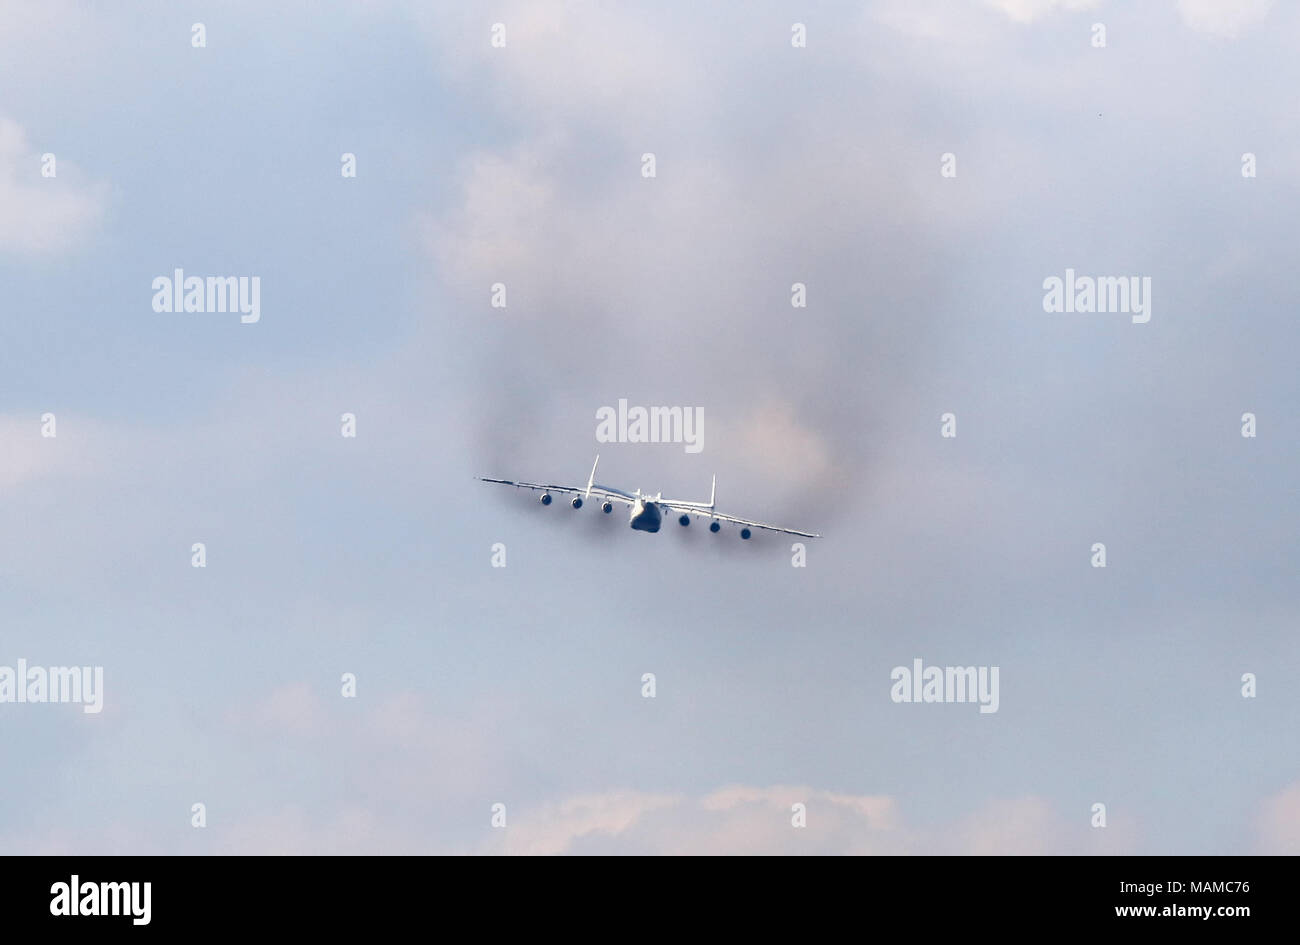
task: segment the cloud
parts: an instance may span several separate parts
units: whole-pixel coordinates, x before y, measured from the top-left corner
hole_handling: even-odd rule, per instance
[[[577,796],[529,810],[508,811],[508,825],[487,850],[507,854],[768,855],[888,855],[911,854],[982,855],[1027,855],[1116,852],[1130,840],[1124,827],[1091,831],[1084,816],[1072,831],[1046,800],[1033,796],[992,801],[967,817],[935,829],[906,824],[897,798],[883,795],[853,795],[800,786],[779,785],[766,787],[731,785],[700,796],[622,791]],[[804,804],[806,827],[793,826],[794,804]]]
[[[771,487],[792,490],[810,483],[816,488],[823,489],[842,484],[837,481],[843,471],[836,468],[832,447],[825,437],[799,416],[794,405],[790,401],[770,400],[754,407],[738,425],[736,449],[747,468],[761,473]]]
[[[464,797],[484,783],[499,780],[506,760],[501,751],[484,750],[484,746],[494,746],[506,710],[504,701],[475,701],[456,715],[439,714],[418,694],[404,690],[380,696],[369,706],[365,698],[349,699],[341,696],[338,682],[331,681],[328,691],[304,681],[295,681],[276,686],[247,708],[237,707],[226,716],[226,731],[238,741],[297,746],[307,749],[344,744],[350,746],[349,757],[363,759],[364,771],[384,773],[383,781],[393,803],[417,795],[432,800]],[[362,673],[357,686],[373,685]]]
[[[255,728],[263,728],[282,734],[305,735],[322,734],[325,715],[323,705],[315,690],[305,682],[300,681],[278,687],[252,708],[246,719]]]
[[[1044,798],[1031,796],[1014,800],[996,800],[966,819],[959,827],[955,840],[958,851],[975,855],[1050,855],[1055,852],[1065,852],[1060,849],[1061,838],[1070,832]]]
[[[297,805],[292,804],[236,821],[225,830],[219,819],[214,819],[207,829],[216,833],[216,852],[229,855],[247,855],[253,851],[258,855],[284,856],[321,855],[390,855],[409,851],[402,838],[401,825],[380,823],[375,813],[362,807],[347,806],[323,820]]]
[[[495,8],[490,16],[468,5],[451,10],[421,5],[413,13],[437,52],[436,62],[452,81],[483,90],[494,108],[507,111],[528,125],[611,123],[628,133],[634,132],[645,115],[686,99],[709,97],[708,70],[679,32],[665,27],[663,10],[637,10],[628,5],[603,5],[569,1],[546,4],[511,2]],[[489,28],[499,21],[505,28],[505,47],[492,47]]]
[[[1243,30],[1266,17],[1273,6],[1273,0],[1234,0],[1227,2],[1220,0],[1178,0],[1177,9],[1184,24],[1196,31],[1228,38],[1236,38]]]
[[[507,11],[508,47],[492,51],[485,33],[465,50],[455,29],[435,39],[469,107],[500,114],[503,128],[492,147],[465,157],[456,174],[457,199],[419,216],[443,288],[464,312],[488,311],[462,350],[491,379],[473,421],[484,464],[536,470],[565,444],[591,444],[595,408],[627,396],[632,403],[699,406],[705,410],[708,471],[756,490],[804,496],[837,483],[846,469],[863,478],[888,450],[859,436],[829,436],[831,430],[877,427],[908,393],[911,368],[929,348],[933,316],[949,277],[926,235],[931,216],[916,188],[900,184],[890,157],[917,148],[889,115],[898,103],[872,97],[851,117],[816,93],[829,84],[855,81],[853,58],[809,59],[808,72],[782,76],[794,51],[764,23],[725,23],[730,41],[720,48],[712,39],[714,23],[674,11],[648,22],[622,7],[583,13],[577,33],[532,27],[535,14]],[[788,93],[807,103],[771,112],[734,105]],[[673,476],[663,457],[643,450],[637,458],[648,476]],[[508,309],[487,310],[488,288],[497,281],[507,285]],[[753,55],[766,56],[776,69],[754,84]],[[801,510],[767,505],[751,513],[775,519]],[[808,286],[808,308],[791,306],[794,282]],[[641,177],[641,155],[656,153],[657,177]],[[867,372],[854,352],[873,353]]]
[[[43,412],[35,411],[25,414],[12,413],[0,415],[0,496],[40,482],[65,478],[85,479],[103,474],[111,464],[114,441],[121,433],[100,422],[59,410],[54,417],[56,437],[42,436]]]
[[[106,188],[101,184],[87,184],[72,163],[55,156],[57,177],[42,177],[42,152],[32,148],[22,127],[10,119],[0,118],[0,249],[24,253],[48,254],[66,250],[83,241],[102,215],[106,201]]]
[[[1265,800],[1261,807],[1256,823],[1258,834],[1259,853],[1269,855],[1300,855],[1300,780]]]
[[[986,4],[998,10],[1014,21],[1020,23],[1030,23],[1059,11],[1072,12],[1089,9],[1097,6],[1099,0],[983,0]]]
[[[682,804],[682,799],[670,796],[628,791],[575,797],[541,809],[535,819],[526,820],[521,826],[511,827],[508,818],[503,852],[521,855],[552,855],[570,852],[574,845],[589,838],[600,839],[618,838],[656,811]]]

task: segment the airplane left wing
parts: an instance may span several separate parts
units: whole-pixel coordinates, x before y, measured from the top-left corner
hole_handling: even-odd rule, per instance
[[[715,520],[763,530],[809,538],[821,538],[820,534],[810,533],[769,524],[751,521],[717,512],[691,504],[675,505],[669,502],[664,501],[659,504],[678,513],[690,515],[709,520]]]

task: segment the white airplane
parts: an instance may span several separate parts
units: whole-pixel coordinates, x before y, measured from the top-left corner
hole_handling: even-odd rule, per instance
[[[715,533],[720,530],[722,522],[741,525],[740,537],[748,541],[754,528],[809,538],[818,538],[820,535],[742,519],[715,511],[716,479],[714,475],[710,500],[706,503],[663,499],[662,493],[654,495],[643,494],[640,489],[632,493],[595,483],[595,474],[599,459],[597,454],[586,488],[557,485],[550,485],[478,476],[481,481],[507,485],[539,491],[541,505],[549,505],[552,501],[552,493],[572,494],[571,505],[575,510],[581,508],[585,499],[595,496],[601,501],[601,508],[604,513],[611,513],[615,501],[630,506],[629,524],[632,529],[654,533],[659,531],[664,512],[675,513],[681,526],[689,526],[692,516],[709,520],[709,530]]]

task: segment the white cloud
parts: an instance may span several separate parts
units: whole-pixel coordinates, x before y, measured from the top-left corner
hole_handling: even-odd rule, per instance
[[[837,484],[837,478],[842,471],[836,468],[833,451],[823,435],[806,424],[799,416],[794,405],[785,401],[768,401],[753,408],[740,424],[734,448],[745,467],[763,476],[768,487],[793,491],[799,488],[829,488]],[[725,435],[720,438],[724,450],[733,447],[730,438]]]
[[[102,474],[110,467],[113,442],[118,433],[104,424],[60,410],[55,412],[55,437],[42,436],[42,411],[33,411],[25,414],[13,413],[0,415],[0,495],[44,480],[67,477],[85,478]]]
[[[937,828],[919,828],[906,824],[897,800],[891,796],[843,794],[802,786],[779,785],[767,787],[732,785],[698,796],[621,791],[579,796],[528,810],[511,810],[508,825],[489,846],[490,852],[517,854],[781,855],[785,854],[900,855],[1030,855],[1068,853],[1112,853],[1131,848],[1131,831],[1123,824],[1091,831],[1085,811],[1075,818],[1075,830],[1043,799],[1033,796],[993,801],[958,822]],[[805,804],[806,827],[794,827],[792,805]]]
[[[234,822],[228,829],[216,832],[218,853],[244,855],[254,851],[257,855],[389,855],[414,852],[403,843],[401,824],[385,823],[371,811],[355,806],[347,806],[321,820],[299,806],[292,804]]]
[[[1259,852],[1268,855],[1300,855],[1300,782],[1296,782],[1274,795],[1266,799],[1262,806],[1257,820]]]
[[[537,170],[542,156],[532,147],[512,156],[483,155],[467,164],[462,170],[462,204],[443,221],[424,214],[422,221],[429,248],[446,271],[472,276],[479,283],[513,274],[531,262],[538,243],[546,245],[558,235],[554,228],[564,225],[565,215],[557,212],[554,184]]]
[[[585,122],[596,116],[603,123],[614,123],[630,134],[642,126],[645,115],[668,110],[672,104],[709,95],[707,64],[691,54],[686,37],[669,27],[661,10],[636,10],[630,5],[607,5],[578,2],[547,3],[516,2],[499,5],[490,15],[468,4],[453,11],[422,5],[414,11],[436,53],[436,63],[454,79],[488,90],[494,105],[521,118],[524,123]],[[494,48],[490,43],[490,27],[499,21],[506,27],[506,47]]]
[[[508,286],[510,343],[486,345],[485,370],[529,383],[544,351],[548,371],[582,385],[564,404],[545,401],[553,384],[529,398],[530,423],[520,423],[512,447],[527,462],[589,421],[594,408],[640,388],[656,403],[699,404],[706,413],[706,451],[728,459],[710,470],[727,480],[729,461],[749,487],[801,494],[833,485],[843,469],[860,469],[858,438],[826,438],[847,407],[835,387],[845,374],[843,321],[883,365],[854,387],[873,404],[861,423],[888,409],[911,351],[892,353],[910,328],[864,287],[887,282],[929,290],[941,276],[919,232],[928,217],[911,179],[902,183],[891,156],[916,151],[916,143],[876,110],[897,107],[877,99],[851,120],[821,97],[767,114],[734,103],[777,95],[777,85],[754,85],[755,62],[783,62],[789,50],[786,30],[669,11],[647,24],[625,7],[584,9],[573,34],[515,8],[492,16],[508,25],[508,48],[490,49],[485,18],[435,33],[431,40],[471,108],[500,112],[508,136],[459,164],[457,200],[421,216],[424,239],[446,290],[468,309],[486,304],[488,287],[499,280]],[[487,404],[478,425],[498,437],[502,412],[518,420],[517,397],[499,412]],[[817,81],[854,81],[860,60],[845,56]],[[808,310],[791,308],[790,286],[805,280],[813,300]],[[656,153],[658,177],[641,177],[641,155]],[[761,390],[776,376],[788,393],[775,403]],[[924,321],[925,297],[909,316]],[[860,247],[884,242],[884,249],[863,255]],[[870,24],[849,23],[845,30],[860,32]]]
[[[323,706],[316,691],[306,683],[301,681],[284,685],[275,689],[260,703],[253,708],[250,719],[256,724],[263,725],[274,731],[299,735],[318,735],[323,731],[325,715]]]
[[[1030,23],[1058,11],[1071,12],[1089,9],[1098,5],[1098,0],[983,0],[986,4],[1002,12],[1012,20],[1021,23]]]
[[[628,791],[575,797],[540,809],[536,814],[511,826],[508,819],[504,841],[504,853],[523,855],[550,855],[568,853],[574,843],[590,837],[617,837],[638,824],[642,818],[656,811],[682,803],[682,799],[670,796]]]
[[[48,178],[41,175],[43,152],[31,146],[22,127],[12,120],[0,118],[0,250],[42,254],[65,250],[82,241],[102,215],[106,200],[106,188],[101,184],[87,184],[75,166],[55,153],[57,176]]]
[[[1179,0],[1177,7],[1179,14],[1185,25],[1196,31],[1234,39],[1247,27],[1263,19],[1273,6],[1273,0]]]

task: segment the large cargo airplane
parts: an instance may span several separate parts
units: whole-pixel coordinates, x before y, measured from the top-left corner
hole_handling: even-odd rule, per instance
[[[707,503],[664,499],[661,493],[654,495],[643,494],[640,489],[631,493],[595,483],[595,476],[599,458],[598,454],[586,487],[550,485],[479,476],[480,481],[508,485],[540,492],[540,504],[551,505],[553,492],[572,496],[570,503],[575,510],[581,508],[585,500],[594,496],[601,504],[602,511],[607,514],[612,512],[614,503],[621,503],[630,507],[629,524],[632,529],[653,533],[659,530],[665,514],[676,514],[680,526],[689,526],[692,517],[709,520],[709,531],[716,533],[724,522],[741,526],[740,537],[747,540],[751,537],[753,528],[808,538],[816,538],[820,535],[747,520],[715,511],[716,479],[714,475],[710,499]]]

